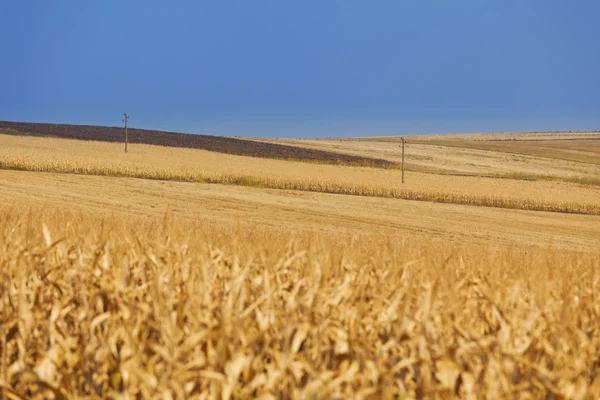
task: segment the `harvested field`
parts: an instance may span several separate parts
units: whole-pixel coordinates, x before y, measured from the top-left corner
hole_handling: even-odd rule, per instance
[[[9,169],[133,177],[155,179],[228,184],[276,189],[303,190],[307,191],[428,201],[509,208],[591,214],[600,214],[599,187],[560,182],[539,181],[535,182],[501,179],[455,176],[445,176],[413,172],[405,185],[401,184],[401,171],[358,167],[321,165],[236,156],[198,150],[165,148],[145,145],[136,145],[128,154],[124,154],[118,144],[0,135],[0,168]]]
[[[416,143],[426,144],[438,146],[455,147],[492,151],[515,154],[529,155],[539,157],[580,162],[581,163],[600,164],[600,138],[596,139],[547,140],[543,141],[539,140],[533,141],[526,140],[514,141],[470,141],[430,140]]]
[[[361,236],[409,236],[423,241],[440,240],[454,244],[472,243],[510,247],[520,246],[593,252],[600,252],[600,216],[537,212],[472,206],[357,196],[347,196],[301,191],[267,189],[229,185],[196,183],[22,171],[0,171],[0,202],[7,208],[67,208],[83,215],[93,214],[109,217],[119,214],[141,217],[161,218],[167,213],[182,220],[202,222],[211,226],[233,226],[246,224],[296,232],[318,232],[326,235]]]
[[[600,138],[600,131],[549,131],[547,132],[509,132],[487,133],[453,134],[437,134],[419,135],[411,136],[411,138],[424,141],[433,140],[450,140],[473,141],[538,141],[561,140],[594,140]],[[370,137],[364,139],[371,140],[398,140],[398,137],[389,137]]]
[[[406,161],[408,170],[413,171],[433,172],[439,174],[462,174],[522,179],[552,179],[575,182],[595,182],[600,185],[600,171],[599,158],[600,134],[594,134],[596,138],[561,140],[513,140],[491,140],[497,135],[479,135],[472,139],[459,139],[460,135],[448,135],[454,139],[434,139],[419,136],[409,137],[406,147]],[[288,139],[268,140],[268,142],[341,153],[357,156],[381,158],[397,163],[401,162],[400,137],[382,138],[340,139]],[[433,135],[441,138],[445,135]]]
[[[301,149],[297,147],[264,143],[220,136],[187,134],[131,128],[127,131],[129,143],[147,144],[172,147],[200,149],[228,154],[302,161],[318,163],[368,166],[386,168],[395,168],[394,164],[385,160],[339,154],[317,150]],[[124,143],[124,129],[120,127],[111,127],[80,125],[29,123],[0,121],[0,134],[5,134],[73,139],[91,141],[116,142]]]

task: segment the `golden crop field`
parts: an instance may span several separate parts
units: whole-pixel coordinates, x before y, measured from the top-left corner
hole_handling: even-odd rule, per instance
[[[83,214],[103,215],[109,218],[116,213],[160,219],[167,213],[180,218],[219,226],[223,224],[242,223],[282,230],[365,236],[383,235],[408,236],[429,242],[433,239],[459,244],[473,244],[512,246],[516,244],[531,247],[594,252],[600,252],[600,216],[540,212],[417,201],[402,201],[395,199],[364,196],[346,196],[326,193],[246,187],[229,185],[68,174],[0,170],[0,181],[4,190],[0,191],[0,203],[7,208],[23,207],[32,208],[65,208]]]
[[[524,178],[532,180],[549,179],[572,181],[588,181],[600,186],[600,133],[585,133],[491,134],[409,136],[405,155],[408,169],[418,171],[430,171],[442,174],[461,174]],[[266,140],[272,143],[289,144],[308,148],[339,152],[354,155],[376,157],[396,162],[401,161],[400,137],[374,137],[350,139],[303,139],[299,140],[289,139]]]
[[[453,140],[431,140],[420,142],[424,144],[475,149],[501,152],[515,154],[519,154],[554,159],[572,161],[593,164],[600,164],[600,140],[598,139],[580,140],[547,140],[543,141],[537,140],[504,141],[475,141]]]
[[[257,187],[382,197],[535,210],[568,212],[588,214],[600,214],[599,187],[559,181],[539,181],[531,182],[520,180],[465,176],[453,176],[415,172],[411,172],[405,184],[401,184],[401,171],[393,169],[324,165],[229,155],[206,151],[143,145],[137,145],[127,154],[122,153],[122,146],[115,143],[85,142],[73,140],[0,135],[0,168],[36,171],[44,171],[198,182],[221,183]]]
[[[589,399],[600,398],[600,215],[592,215],[600,206],[599,186],[561,181],[532,181],[410,172],[403,187],[397,170],[323,165],[225,155],[203,151],[134,145],[126,156],[117,144],[0,135],[0,397],[7,399],[40,398],[285,399],[550,398]],[[384,193],[424,193],[423,201],[406,200]],[[551,212],[530,210],[537,204],[554,207]],[[500,199],[494,208],[480,199]]]
[[[173,218],[161,220],[117,216],[101,218],[67,211],[24,211],[17,208],[0,213],[2,357],[3,389],[7,398],[70,398],[77,396],[108,398],[417,398],[428,397],[503,398],[529,392],[531,397],[563,396],[569,399],[600,396],[597,357],[600,350],[598,258],[589,254],[555,250],[490,248],[472,245],[466,247],[396,238],[361,238],[289,232],[257,226],[210,227]]]

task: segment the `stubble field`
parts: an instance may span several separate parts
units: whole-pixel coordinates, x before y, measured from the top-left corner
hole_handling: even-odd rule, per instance
[[[600,185],[600,132],[582,132],[578,133],[535,133],[444,135],[407,136],[406,159],[410,170],[433,172],[437,174],[488,176],[534,180],[553,180]],[[375,156],[394,162],[401,162],[400,137],[371,137],[373,138],[296,140],[292,139],[266,140],[270,143],[292,145],[312,149],[318,149],[365,157]]]
[[[600,394],[600,216],[590,214],[600,206],[598,186],[559,180],[521,180],[408,172],[406,186],[400,186],[398,170],[321,165],[226,155],[202,151],[137,145],[125,156],[117,144],[0,135],[0,333],[0,388],[3,398],[369,398],[597,398]],[[390,189],[430,194],[418,201],[379,195]],[[514,209],[516,204],[552,204],[553,212]],[[328,188],[363,188],[358,196],[331,193]],[[471,199],[502,198],[493,208]],[[530,168],[542,168],[544,161],[533,157]],[[585,206],[580,214],[565,208],[575,204]],[[452,165],[466,164],[458,157]]]

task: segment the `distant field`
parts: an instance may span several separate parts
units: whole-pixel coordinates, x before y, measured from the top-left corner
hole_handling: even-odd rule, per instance
[[[563,160],[594,164],[600,164],[600,138],[596,139],[543,140],[497,141],[435,140],[420,141],[414,140],[415,143],[441,146],[467,148],[471,149],[484,150],[526,155]]]
[[[258,187],[405,199],[509,208],[594,214],[600,214],[599,187],[581,185],[563,182],[540,181],[530,182],[517,180],[459,176],[450,176],[411,172],[405,184],[401,184],[401,170],[358,167],[323,165],[229,155],[199,150],[168,148],[146,145],[134,145],[128,154],[124,154],[119,144],[46,138],[24,137],[0,135],[0,168],[11,169],[117,176],[194,182],[218,183]]]
[[[441,135],[408,137],[406,148],[407,170],[414,171],[432,172],[439,174],[461,174],[535,180],[559,180],[600,185],[600,133],[591,133],[583,136],[574,134],[567,140],[549,140],[530,134],[503,136],[506,140],[499,139],[497,135],[466,135],[465,140],[458,135]],[[269,142],[342,153],[351,155],[382,158],[397,163],[401,161],[400,137],[376,137],[353,139],[288,139],[268,140]],[[520,140],[522,136],[529,140]]]
[[[472,141],[538,141],[561,140],[577,140],[600,139],[600,131],[550,131],[548,132],[510,132],[488,133],[452,134],[432,134],[407,136],[412,139],[427,140],[449,140]],[[364,139],[373,140],[398,140],[399,136],[390,136],[386,137],[370,137]]]
[[[301,161],[330,164],[358,165],[388,168],[394,168],[394,164],[389,161],[308,149],[303,149],[296,147],[257,142],[228,137],[218,136],[187,134],[130,128],[128,132],[129,143],[157,145],[171,147],[199,149],[228,154]],[[124,143],[124,127],[112,127],[77,125],[29,123],[0,121],[0,134],[7,134],[21,136],[29,136],[63,138],[90,141],[115,142]]]

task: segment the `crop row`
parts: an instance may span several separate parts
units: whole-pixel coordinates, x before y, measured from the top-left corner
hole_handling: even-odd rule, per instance
[[[294,190],[358,196],[365,196],[468,205],[537,211],[600,215],[600,204],[563,201],[547,201],[534,199],[493,196],[415,190],[364,184],[355,184],[317,179],[292,179],[288,177],[274,177],[247,175],[242,171],[235,173],[206,172],[195,170],[167,169],[155,169],[129,165],[68,162],[59,159],[53,160],[32,160],[28,158],[13,157],[0,160],[0,169],[6,169],[48,172],[68,173],[164,180],[234,185],[263,188]]]

